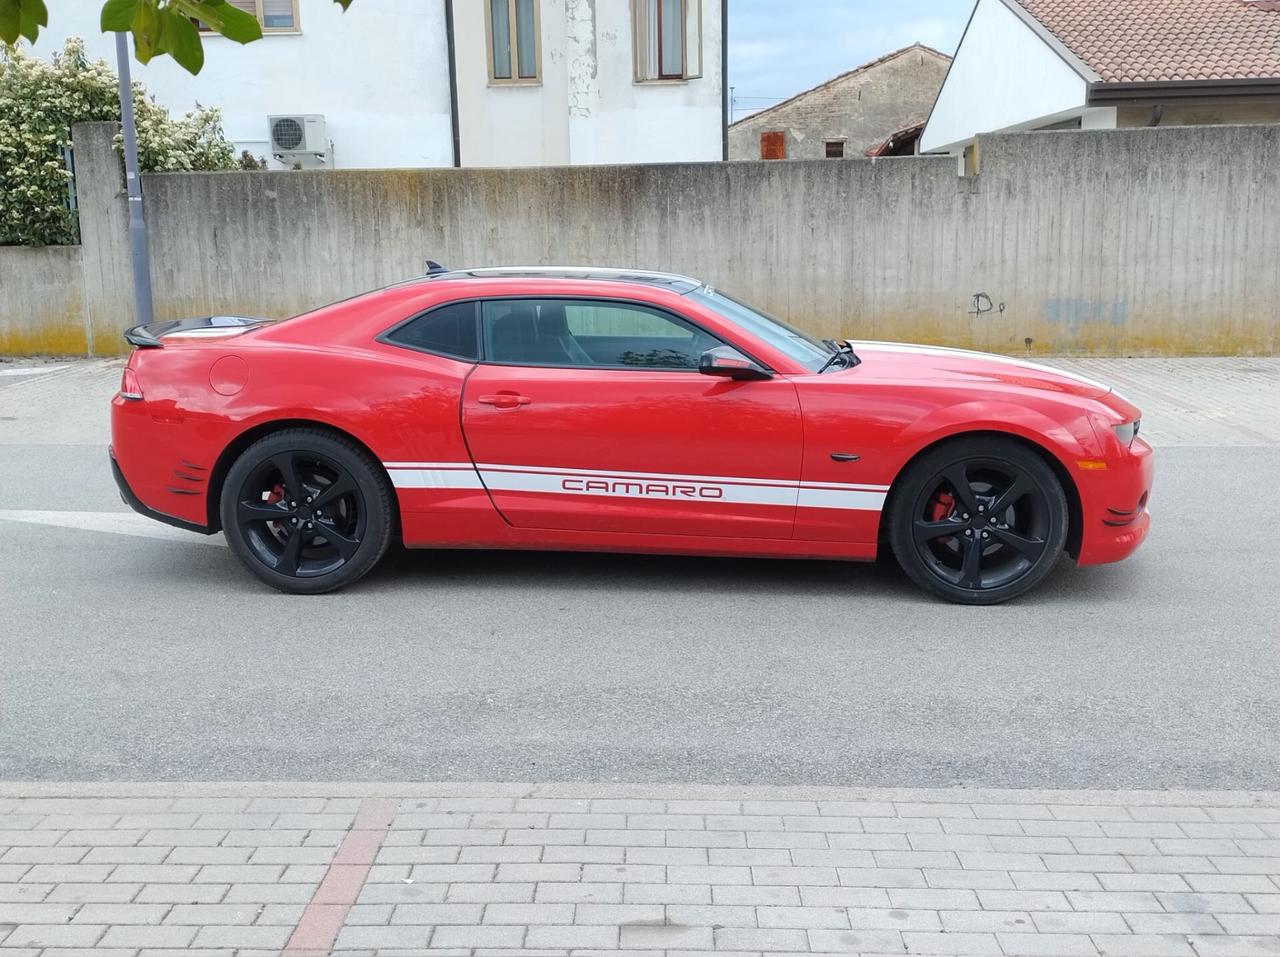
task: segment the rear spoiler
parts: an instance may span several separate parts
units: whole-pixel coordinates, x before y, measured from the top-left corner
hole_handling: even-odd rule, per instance
[[[123,333],[126,341],[139,348],[163,348],[162,337],[175,335],[184,338],[197,338],[205,336],[224,336],[231,334],[230,330],[247,331],[251,328],[267,324],[274,320],[251,317],[223,315],[162,321],[134,326]]]

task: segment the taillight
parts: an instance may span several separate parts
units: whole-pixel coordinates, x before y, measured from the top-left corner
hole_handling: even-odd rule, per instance
[[[119,394],[122,398],[130,400],[142,400],[144,397],[136,375],[133,369],[126,367],[123,371]]]

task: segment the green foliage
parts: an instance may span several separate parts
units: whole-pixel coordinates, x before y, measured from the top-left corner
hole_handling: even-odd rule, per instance
[[[249,43],[262,37],[261,25],[255,17],[223,0],[106,0],[101,10],[100,25],[103,32],[130,32],[134,40],[134,52],[138,61],[145,64],[158,55],[169,55],[190,73],[197,74],[203,66],[204,53],[197,21],[212,31],[239,43]],[[40,31],[49,22],[45,0],[0,0],[0,42],[13,46],[21,37],[34,44]],[[345,12],[354,0],[334,0]],[[62,3],[85,3],[89,0],[61,0]]]
[[[0,244],[36,245],[76,243],[77,221],[68,207],[69,177],[63,152],[71,143],[71,125],[78,122],[120,120],[117,77],[103,60],[91,61],[85,56],[83,41],[71,37],[49,63],[12,48],[0,53]],[[200,107],[175,120],[135,82],[133,92],[140,169],[147,171],[215,170],[235,168],[234,150],[222,134],[219,110]]]

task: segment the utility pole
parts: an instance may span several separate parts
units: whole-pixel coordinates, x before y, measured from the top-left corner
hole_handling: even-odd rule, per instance
[[[128,231],[137,322],[141,324],[151,323],[153,316],[151,282],[147,236],[138,164],[136,132],[130,73],[130,61],[126,32],[116,32],[116,48],[127,195]]]

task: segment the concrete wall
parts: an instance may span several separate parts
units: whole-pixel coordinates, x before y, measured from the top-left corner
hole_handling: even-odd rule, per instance
[[[162,105],[181,114],[198,102],[223,109],[224,131],[237,146],[258,155],[269,154],[267,115],[298,113],[323,113],[338,167],[451,166],[453,154],[443,0],[362,0],[346,15],[333,0],[299,0],[299,30],[294,33],[266,33],[261,40],[244,46],[215,35],[205,35],[205,65],[198,76],[192,76],[167,57],[158,57],[146,66],[132,63],[132,74]],[[115,63],[114,34],[103,34],[99,25],[101,2],[63,2],[33,50],[44,57],[58,50],[67,36],[83,37],[88,54]],[[458,5],[471,4],[480,9],[480,0],[458,0]]]
[[[964,179],[948,157],[563,168],[171,174],[145,175],[157,319],[226,311],[284,317],[388,282],[419,275],[428,256],[450,265],[578,263],[673,270],[693,274],[822,336],[920,341],[1018,354],[1274,354],[1280,335],[1280,125],[1006,134],[980,138],[981,172]],[[119,331],[129,324],[127,249],[116,166],[115,193],[94,177],[80,187],[82,210],[83,229],[84,297],[95,352],[122,351]],[[28,305],[43,301],[21,251],[5,250],[0,262],[0,343],[32,343]]]
[[[862,157],[869,148],[886,140],[892,133],[925,120],[936,97],[950,61],[944,55],[917,45],[834,79],[785,102],[733,124],[729,129],[730,160],[760,160],[760,133],[767,131],[785,131],[787,159],[825,159],[825,143],[830,140],[843,141],[846,158]]]
[[[32,248],[0,246],[0,355],[59,354],[84,355],[90,352],[83,297],[83,288],[81,246],[43,247]]]

